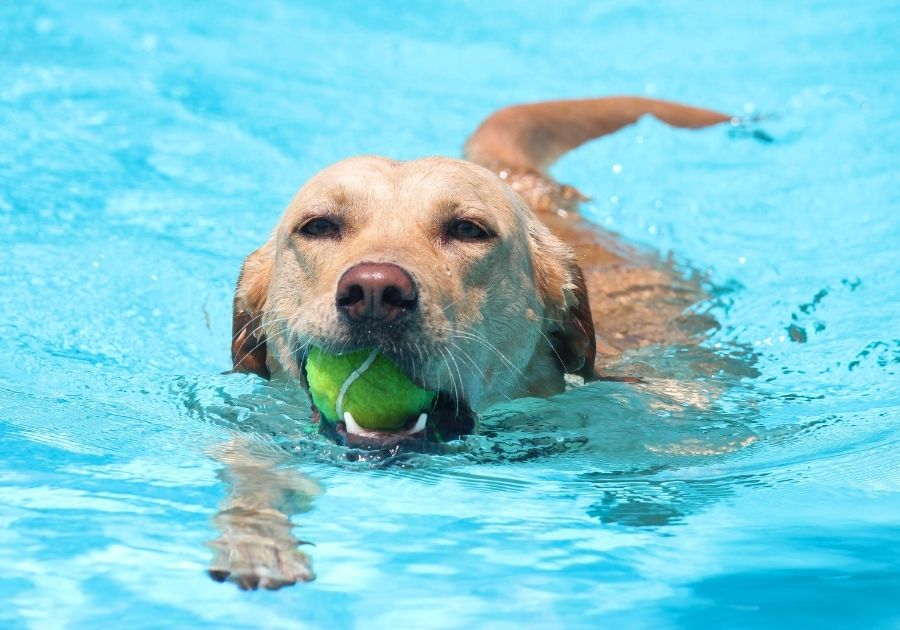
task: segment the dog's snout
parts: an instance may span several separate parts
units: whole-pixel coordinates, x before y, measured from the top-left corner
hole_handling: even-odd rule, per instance
[[[369,320],[380,321],[392,321],[405,314],[416,309],[418,304],[418,297],[414,281],[408,272],[395,264],[385,263],[360,263],[347,270],[340,279],[337,286],[336,299],[336,307],[353,321]]]

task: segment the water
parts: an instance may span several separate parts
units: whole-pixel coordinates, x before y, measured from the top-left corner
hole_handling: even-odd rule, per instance
[[[1,620],[5,627],[191,627],[212,622],[227,627],[491,627],[899,626],[900,620],[900,363],[898,242],[900,10],[893,2],[716,3],[646,2],[534,2],[511,11],[486,1],[408,8],[404,2],[301,4],[270,1],[251,3],[4,3],[0,8],[0,349],[0,506]],[[248,376],[227,376],[231,292],[242,257],[263,241],[296,188],[320,167],[348,155],[371,152],[402,158],[433,154],[458,155],[463,138],[493,109],[516,101],[617,93],[652,94],[762,118],[746,130],[674,131],[650,119],[565,157],[554,173],[594,197],[584,210],[599,224],[705,274],[717,297],[706,307],[722,322],[707,349],[740,355],[717,379],[691,382],[702,394],[722,390],[706,410],[681,405],[684,382],[665,393],[605,382],[546,401],[528,400],[487,413],[484,432],[454,453],[356,461],[311,434],[304,397]],[[316,566],[318,581],[276,592],[245,593],[206,577],[213,515],[225,492],[212,452],[234,436],[291,458],[286,468],[315,480],[323,490],[294,520]],[[626,358],[623,370],[651,369],[679,376],[692,351],[658,348]]]

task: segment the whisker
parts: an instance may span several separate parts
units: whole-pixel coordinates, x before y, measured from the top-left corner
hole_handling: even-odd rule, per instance
[[[516,372],[521,376],[525,376],[521,369],[517,368],[503,353],[481,335],[461,330],[456,330],[446,329],[442,332],[448,332],[453,336],[460,338],[468,339],[479,342],[484,345],[498,356],[508,367]]]
[[[249,335],[254,336],[262,329],[271,325],[283,321],[285,321],[289,318],[278,318],[269,322],[263,321],[260,316],[260,321],[259,325],[250,332]],[[231,339],[232,343],[236,340],[239,335],[246,329],[246,326],[234,334]]]
[[[474,360],[461,346],[457,344],[452,341],[448,341],[449,344],[464,356],[459,358],[467,361],[481,376],[484,381],[487,382],[487,377]]]
[[[565,366],[565,363],[562,358],[557,351],[552,341],[543,331],[539,329],[539,332],[541,335],[547,342],[554,354],[557,358],[561,366]]]
[[[258,343],[251,349],[247,351],[241,355],[235,357],[235,361],[232,362],[237,365],[243,362],[246,358],[250,356],[257,350],[265,345],[268,342],[264,339]]]
[[[450,349],[448,349],[448,354],[452,360],[455,367],[460,380],[460,389],[463,390],[464,388],[463,378],[460,370],[458,361]],[[459,398],[457,398],[456,405],[456,410],[458,416],[459,414]]]
[[[447,368],[447,372],[450,379],[452,390],[452,394],[455,404],[455,412],[458,417],[459,413],[459,395],[450,365],[444,348],[439,348]]]

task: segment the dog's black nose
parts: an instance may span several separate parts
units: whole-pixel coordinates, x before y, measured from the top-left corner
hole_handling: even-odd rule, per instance
[[[418,298],[415,284],[409,273],[397,265],[388,263],[360,263],[347,270],[340,279],[337,286],[336,299],[336,307],[353,321],[369,320],[389,322],[417,308]]]

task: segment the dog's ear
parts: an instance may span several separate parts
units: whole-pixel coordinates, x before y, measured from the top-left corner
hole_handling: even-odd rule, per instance
[[[550,233],[548,229],[536,219],[530,219],[528,231],[531,243],[532,264],[537,291],[544,306],[545,332],[564,371],[581,376],[587,381],[596,379],[594,363],[596,351],[596,338],[585,279],[571,249]]]
[[[270,242],[248,256],[243,263],[236,289],[233,304],[233,331],[231,351],[234,372],[252,372],[266,379],[270,378],[270,371],[267,365],[267,340],[262,326],[264,309],[274,262],[274,248]]]

